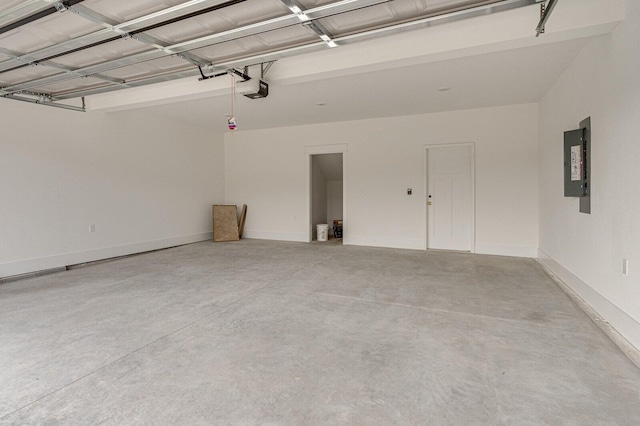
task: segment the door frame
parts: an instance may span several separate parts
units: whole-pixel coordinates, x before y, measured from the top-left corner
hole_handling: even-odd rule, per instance
[[[427,205],[429,192],[428,158],[429,149],[442,148],[465,147],[470,147],[471,164],[471,195],[470,229],[471,237],[471,253],[476,253],[476,228],[475,224],[476,208],[476,198],[475,194],[476,190],[475,177],[475,142],[461,142],[463,143],[428,144],[423,146],[423,182],[425,183],[424,190],[423,215],[425,222],[424,237],[425,245],[425,249],[429,251],[429,224],[428,209]]]
[[[334,145],[323,145],[309,146],[305,147],[307,174],[306,198],[307,212],[308,234],[307,241],[312,243],[313,235],[312,210],[312,198],[311,194],[312,188],[312,156],[322,154],[342,154],[343,168],[343,232],[343,245],[348,245],[348,231],[347,233],[348,222],[347,218],[348,212],[348,179],[347,166],[348,144],[336,144]]]

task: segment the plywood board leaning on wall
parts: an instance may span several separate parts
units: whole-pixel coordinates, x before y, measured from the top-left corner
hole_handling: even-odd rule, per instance
[[[213,225],[213,241],[217,242],[232,241],[238,241],[239,239],[238,219],[237,212],[237,206],[233,205],[212,205]]]

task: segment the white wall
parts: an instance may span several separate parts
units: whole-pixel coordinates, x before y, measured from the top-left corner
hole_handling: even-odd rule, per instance
[[[318,156],[312,156],[312,177],[311,181],[312,185],[311,191],[312,199],[312,217],[311,221],[312,227],[313,239],[317,239],[317,230],[316,225],[321,224],[327,224],[327,181],[318,160]]]
[[[339,219],[343,219],[343,180],[329,180],[327,183],[327,220],[330,227],[329,231],[331,236],[333,234],[333,220]]]
[[[611,36],[605,36],[592,40],[546,95],[540,104],[540,247],[542,260],[634,345],[640,349],[640,195],[638,180],[640,156],[640,134],[638,127],[640,112],[640,51],[637,44],[640,39],[640,2],[628,0],[627,5],[627,17]],[[592,125],[592,191],[590,215],[578,213],[578,199],[563,197],[562,157],[563,131],[577,128],[580,121],[590,115]],[[622,275],[622,258],[628,258],[630,265],[630,276]]]
[[[211,231],[210,204],[224,201],[224,158],[222,136],[212,137],[205,129],[172,123],[135,112],[107,114],[101,113],[82,113],[0,99],[0,115],[2,119],[2,132],[0,142],[0,277],[8,276],[201,240],[209,237]],[[89,233],[91,223],[96,225],[95,233]]]
[[[424,145],[475,141],[476,147],[476,246],[477,252],[509,255],[536,256],[538,244],[538,206],[537,176],[538,106],[534,104],[502,107],[420,115],[239,132],[226,136],[225,145],[226,195],[228,203],[247,203],[251,212],[247,219],[245,231],[249,238],[306,241],[308,211],[306,198],[307,172],[305,147],[332,144],[347,144],[348,150],[345,179],[348,183],[348,220],[345,224],[345,244],[426,249],[426,210]],[[405,190],[410,187],[414,189],[414,195],[408,197]]]

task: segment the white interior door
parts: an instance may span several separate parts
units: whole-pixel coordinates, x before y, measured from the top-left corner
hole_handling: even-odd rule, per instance
[[[473,233],[472,162],[472,150],[470,145],[459,146],[429,148],[427,152],[427,166],[428,192],[427,196],[428,238],[427,247],[431,249],[438,249],[468,251],[472,251]]]

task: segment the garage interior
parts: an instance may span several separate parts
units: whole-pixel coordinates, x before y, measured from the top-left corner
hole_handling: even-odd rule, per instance
[[[640,150],[634,124],[640,112],[640,53],[640,5],[630,0],[340,0],[177,0],[126,2],[120,0],[8,1],[0,5],[0,336],[0,424],[615,424],[640,425],[640,220],[640,196],[633,181]],[[213,243],[211,205],[249,206],[242,240]],[[341,244],[317,241],[315,226],[341,219],[343,226]],[[580,128],[590,122],[579,151],[566,151],[566,133]],[[580,181],[580,197],[567,193],[566,183]]]

